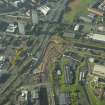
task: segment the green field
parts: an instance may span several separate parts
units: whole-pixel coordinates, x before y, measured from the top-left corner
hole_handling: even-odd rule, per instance
[[[66,15],[64,17],[66,21],[70,23],[73,22],[73,21],[77,15],[83,15],[88,13],[87,9],[90,3],[94,2],[96,0],[75,0],[72,2],[70,2],[69,7],[72,9],[68,12],[64,14]]]

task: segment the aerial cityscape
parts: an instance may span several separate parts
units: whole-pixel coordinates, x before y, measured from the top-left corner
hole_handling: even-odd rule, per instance
[[[105,0],[0,0],[0,105],[105,105]]]

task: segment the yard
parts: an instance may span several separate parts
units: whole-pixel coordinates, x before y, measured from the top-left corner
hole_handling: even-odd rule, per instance
[[[69,6],[71,10],[65,13],[65,17],[64,15],[66,21],[70,23],[73,22],[73,21],[75,17],[76,16],[82,14],[87,14],[88,13],[87,9],[90,3],[94,2],[94,0],[74,0],[70,2],[69,5]]]

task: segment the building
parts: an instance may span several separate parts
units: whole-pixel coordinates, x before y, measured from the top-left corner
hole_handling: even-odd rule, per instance
[[[6,81],[8,79],[9,75],[8,71],[4,70],[0,70],[0,83],[2,83]]]
[[[79,31],[80,27],[79,23],[78,25],[77,23],[74,28],[74,31]]]
[[[31,98],[34,100],[39,98],[39,93],[38,95],[39,90],[37,89],[33,90],[31,90]]]
[[[0,56],[0,62],[4,62],[6,58],[5,56]]]
[[[86,36],[90,39],[92,39],[96,41],[105,42],[105,35],[99,34],[95,34],[91,33]]]
[[[60,74],[62,74],[60,69],[57,70],[57,75],[60,76],[62,75]]]
[[[93,72],[92,73],[97,76],[100,77],[105,78],[105,66],[103,65],[96,64],[93,69]]]
[[[61,93],[59,96],[59,105],[66,105],[66,103],[65,94]]]
[[[68,84],[72,84],[73,82],[74,76],[73,75],[73,71],[70,65],[66,65],[65,68],[64,76],[65,78],[65,83]]]
[[[18,105],[28,105],[28,103],[29,99],[28,101],[29,96],[29,92],[27,90],[23,90],[22,89],[21,94],[19,94],[17,99],[18,103]]]
[[[88,11],[97,15],[98,16],[104,16],[105,8],[105,0],[96,0],[94,3],[89,6]]]
[[[80,16],[79,19],[84,22],[88,23],[92,23],[93,20],[91,20],[93,19],[85,16]]]
[[[39,24],[38,23],[38,16],[37,11],[33,9],[32,12],[32,19],[33,25]]]
[[[12,4],[13,6],[18,8],[19,6],[25,2],[25,0],[16,0],[18,1],[14,1]]]
[[[25,27],[24,23],[20,22],[18,22],[18,29],[20,34],[25,35]]]
[[[68,92],[64,92],[66,93],[60,93],[58,97],[59,103],[59,105],[70,105],[70,93]]]
[[[104,26],[100,26],[96,29],[100,32],[105,32],[105,27]]]
[[[42,6],[37,9],[40,11],[41,11],[41,13],[44,13],[42,14],[46,16],[50,10],[51,9],[47,6]]]
[[[17,27],[17,25],[13,24],[9,24],[9,25],[6,30],[6,32],[13,33],[14,33]]]
[[[74,38],[75,38],[75,36],[74,32],[64,32],[63,37]]]
[[[4,64],[5,66],[5,62],[6,58],[5,56],[0,56],[0,68],[2,71]]]

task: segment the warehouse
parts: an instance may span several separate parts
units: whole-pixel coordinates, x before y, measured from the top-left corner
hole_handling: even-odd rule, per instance
[[[103,65],[96,64],[93,69],[93,73],[92,71],[93,74],[103,78],[105,78],[105,66]]]
[[[46,16],[50,10],[50,8],[46,6],[42,6],[37,9],[39,10]]]
[[[73,72],[72,67],[71,65],[66,65],[65,68],[65,73],[64,71],[65,77],[65,83],[68,84],[72,84],[73,82],[74,76]]]
[[[92,23],[94,21],[90,18],[85,16],[80,16],[79,19],[84,22],[88,23]]]
[[[72,32],[64,32],[63,35],[63,37],[74,38],[75,38],[75,34]]]
[[[88,33],[88,38],[91,39],[102,42],[105,42],[105,35],[100,34],[96,34],[90,33],[89,35]]]

